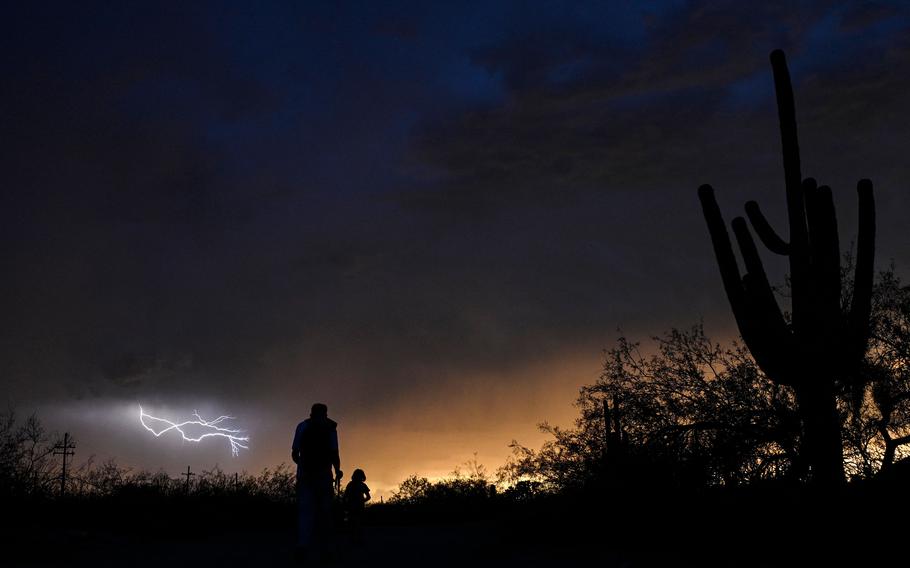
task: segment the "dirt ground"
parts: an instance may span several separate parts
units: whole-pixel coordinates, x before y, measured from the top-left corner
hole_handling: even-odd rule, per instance
[[[301,565],[343,567],[397,566],[493,566],[552,567],[589,565],[625,567],[633,564],[596,546],[583,551],[569,542],[562,546],[547,544],[546,534],[542,532],[539,539],[521,539],[522,543],[507,540],[492,523],[466,523],[449,526],[382,526],[366,527],[362,542],[356,543],[346,534],[336,533],[333,546],[323,554],[314,554]],[[174,523],[173,538],[147,539],[137,536],[69,531],[52,536],[53,545],[32,546],[6,566],[39,567],[153,567],[157,568],[258,566],[279,567],[300,565],[295,557],[293,530],[229,531],[192,538],[192,527],[185,523]]]

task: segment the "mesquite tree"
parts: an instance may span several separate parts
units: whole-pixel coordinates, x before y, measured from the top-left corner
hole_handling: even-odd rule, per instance
[[[872,185],[866,178],[858,183],[859,221],[854,280],[850,305],[842,305],[840,252],[835,211],[830,187],[817,185],[813,178],[802,179],[792,87],[784,53],[777,49],[771,55],[780,125],[789,227],[789,243],[776,234],[754,201],[747,202],[745,211],[757,236],[771,252],[789,257],[791,311],[789,320],[784,317],[769,284],[758,250],[745,220],[738,216],[731,223],[746,269],[742,277],[711,185],[702,185],[698,191],[723,283],[741,334],[759,366],[774,382],[794,388],[802,424],[801,456],[809,469],[810,481],[820,485],[836,485],[844,480],[841,422],[836,403],[837,386],[858,380],[868,340],[875,234],[875,214]]]

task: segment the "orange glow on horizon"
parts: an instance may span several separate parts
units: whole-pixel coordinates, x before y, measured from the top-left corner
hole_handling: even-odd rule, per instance
[[[375,500],[387,499],[403,480],[414,474],[435,481],[451,477],[456,468],[475,458],[492,478],[511,453],[509,446],[513,439],[535,449],[548,437],[539,431],[538,424],[544,421],[564,426],[572,425],[578,413],[573,404],[582,385],[593,382],[600,375],[601,354],[595,349],[505,373],[491,373],[473,376],[403,398],[380,416],[355,415],[338,417],[342,464],[345,477],[356,468],[364,469]],[[276,463],[288,460],[283,449],[275,453]],[[514,388],[515,383],[523,386],[519,391]]]

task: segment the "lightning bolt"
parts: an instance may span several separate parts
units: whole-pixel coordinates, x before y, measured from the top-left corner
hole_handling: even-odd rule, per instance
[[[249,449],[246,444],[249,440],[249,436],[242,436],[243,430],[228,428],[221,425],[224,421],[235,419],[230,416],[221,416],[213,420],[203,419],[196,411],[192,412],[196,420],[188,420],[177,423],[145,413],[140,403],[139,408],[139,420],[144,428],[158,437],[170,431],[175,431],[179,433],[184,441],[193,442],[201,442],[204,438],[213,437],[220,437],[225,438],[230,442],[232,455],[236,457],[239,453],[239,449]],[[197,437],[188,436],[182,429],[190,425],[202,427],[205,431]],[[163,427],[158,430],[148,424],[147,421],[153,424],[159,424]]]

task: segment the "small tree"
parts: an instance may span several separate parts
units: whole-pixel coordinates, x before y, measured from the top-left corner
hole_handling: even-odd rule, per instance
[[[657,479],[675,486],[733,485],[784,476],[799,477],[805,474],[799,462],[799,422],[792,393],[766,378],[741,344],[724,347],[710,341],[699,324],[687,330],[674,330],[653,339],[653,353],[644,355],[640,345],[621,336],[615,347],[606,353],[603,373],[594,384],[582,387],[576,404],[581,411],[574,428],[563,429],[544,424],[540,428],[553,436],[537,452],[513,443],[513,456],[504,469],[511,479],[537,480],[551,490],[582,486],[590,482],[645,482]],[[604,413],[607,409],[621,414],[623,453],[606,452],[611,430],[605,423],[617,418]]]
[[[32,414],[22,422],[18,421],[14,411],[10,410],[0,415],[0,493],[12,496],[46,496],[51,494],[52,488],[58,483],[59,467],[53,456],[53,447],[57,440],[52,440],[36,415]]]
[[[862,380],[853,383],[841,393],[841,408],[845,423],[845,456],[847,472],[853,477],[870,477],[880,472],[887,472],[899,460],[910,454],[906,448],[910,443],[910,286],[904,286],[892,268],[879,274],[873,293],[870,337]]]

